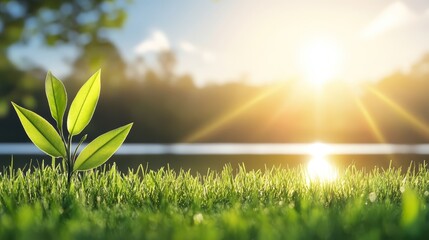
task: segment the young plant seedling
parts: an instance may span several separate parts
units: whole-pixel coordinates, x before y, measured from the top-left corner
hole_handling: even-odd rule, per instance
[[[87,135],[83,136],[74,150],[72,148],[72,143],[73,137],[80,134],[89,123],[94,113],[99,98],[101,83],[100,79],[101,71],[99,70],[87,80],[85,84],[81,87],[71,104],[68,114],[67,121],[67,137],[64,133],[63,128],[63,120],[67,105],[67,93],[63,83],[49,72],[47,74],[45,85],[46,94],[51,114],[56,123],[56,129],[46,120],[37,114],[12,102],[14,108],[26,133],[32,142],[41,150],[54,158],[62,158],[66,165],[67,177],[67,186],[70,187],[71,179],[73,174],[78,171],[88,170],[99,166],[106,162],[117,150],[123,143],[131,129],[132,123],[110,131],[98,137],[91,142],[78,154],[78,150],[81,145],[86,139]]]

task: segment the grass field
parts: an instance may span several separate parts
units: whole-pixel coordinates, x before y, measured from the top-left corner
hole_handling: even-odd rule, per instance
[[[425,239],[429,234],[429,171],[425,165],[410,167],[407,173],[401,173],[400,169],[376,169],[366,172],[350,167],[335,181],[327,183],[308,182],[304,168],[283,169],[275,168],[259,171],[247,171],[243,165],[237,171],[227,165],[222,172],[209,172],[203,175],[193,176],[189,172],[164,169],[157,171],[146,171],[141,167],[126,174],[120,174],[114,166],[108,169],[87,172],[75,177],[70,192],[66,188],[66,175],[62,173],[61,167],[42,166],[30,171],[14,170],[5,170],[0,177],[0,239],[387,239]]]

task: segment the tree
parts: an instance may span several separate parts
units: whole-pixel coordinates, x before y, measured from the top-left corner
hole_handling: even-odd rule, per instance
[[[67,0],[63,1],[49,0],[0,0],[0,48],[4,50],[14,43],[21,42],[26,42],[31,38],[36,36],[42,39],[43,42],[49,45],[54,45],[58,43],[73,43],[82,44],[101,34],[108,28],[120,28],[126,19],[126,13],[124,9],[124,1],[131,2],[127,0],[122,1],[116,0],[105,1],[101,0]]]
[[[114,90],[122,85],[126,79],[126,64],[122,58],[118,50],[114,44],[107,40],[99,39],[93,39],[90,43],[83,45],[81,53],[73,63],[72,62],[73,71],[69,79],[73,80],[71,83],[80,87],[82,81],[85,81],[87,77],[91,75],[99,69],[102,68],[103,81],[106,88]]]
[[[164,78],[168,81],[172,81],[174,77],[174,72],[177,64],[177,60],[175,54],[171,51],[164,51],[158,54],[158,61],[161,72]]]
[[[106,29],[120,28],[126,19],[125,5],[132,0],[111,0],[107,1],[99,0],[66,0],[62,1],[50,0],[0,0],[0,75],[2,79],[0,83],[0,118],[6,116],[10,108],[9,100],[17,101],[27,107],[31,108],[30,104],[27,103],[26,96],[31,96],[33,90],[38,88],[43,85],[41,81],[37,81],[37,77],[29,76],[28,72],[20,69],[12,63],[8,57],[7,51],[12,45],[19,44],[26,44],[30,39],[35,38],[40,39],[42,43],[51,46],[59,44],[74,44],[80,47],[84,46],[91,42],[97,41],[102,38]],[[33,85],[37,87],[27,87]]]

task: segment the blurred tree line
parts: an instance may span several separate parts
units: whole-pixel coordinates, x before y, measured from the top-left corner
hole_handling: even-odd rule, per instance
[[[429,130],[429,53],[418,61],[409,73],[395,73],[365,87],[353,89],[344,81],[330,82],[319,95],[314,93],[310,87],[298,80],[291,80],[264,86],[252,86],[242,82],[232,82],[220,85],[213,84],[202,87],[195,86],[191,75],[177,75],[174,70],[176,61],[173,52],[164,52],[159,54],[157,71],[145,64],[144,60],[138,59],[132,64],[126,64],[113,44],[104,40],[85,45],[81,55],[73,62],[74,72],[64,80],[69,92],[69,102],[84,81],[98,69],[102,68],[102,94],[92,122],[87,129],[90,138],[132,120],[136,124],[127,141],[136,142],[160,143],[179,142],[311,142],[316,140],[330,142],[410,142],[427,142],[429,137],[424,129],[425,125]],[[1,141],[26,141],[27,139],[15,115],[9,114],[0,119]],[[45,116],[50,116],[43,89],[45,71],[31,72],[36,79],[33,84],[37,86],[32,94],[38,104],[33,109]],[[380,131],[382,138],[374,132],[374,126]],[[374,93],[374,91],[381,93],[383,97]]]
[[[28,141],[17,118],[10,109],[10,100],[16,101],[44,116],[50,116],[44,90],[45,69],[34,67],[22,70],[9,61],[6,52],[10,45],[25,42],[35,34],[49,45],[68,43],[76,44],[82,49],[81,54],[72,64],[73,68],[72,74],[63,80],[68,90],[70,102],[83,82],[97,70],[102,68],[102,93],[92,122],[87,129],[90,138],[110,129],[131,121],[136,122],[128,138],[132,142],[168,143],[173,142],[311,142],[315,141],[338,142],[428,142],[429,135],[429,53],[422,57],[407,73],[397,72],[378,81],[358,88],[352,88],[344,81],[330,82],[318,93],[298,79],[261,86],[253,86],[239,81],[222,84],[213,84],[202,87],[196,87],[191,74],[178,75],[175,70],[178,61],[172,51],[158,53],[158,69],[148,65],[143,58],[128,63],[123,60],[116,46],[107,40],[102,33],[107,29],[121,27],[126,15],[118,1],[0,1],[0,48],[2,52],[0,59],[0,142]],[[81,20],[88,18],[80,14],[94,14],[91,22]],[[15,4],[20,5],[17,12]]]

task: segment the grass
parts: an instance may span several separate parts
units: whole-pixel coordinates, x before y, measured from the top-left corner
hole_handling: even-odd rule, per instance
[[[423,239],[429,235],[429,171],[425,165],[410,167],[405,174],[399,169],[390,168],[385,170],[378,168],[365,172],[350,166],[339,179],[331,183],[307,183],[304,168],[285,169],[275,168],[259,171],[247,171],[243,165],[237,171],[228,165],[220,172],[210,171],[203,175],[194,176],[185,171],[176,172],[167,168],[156,171],[145,171],[143,167],[125,174],[119,173],[114,166],[81,174],[74,179],[69,193],[66,189],[67,175],[62,173],[60,166],[55,167],[43,165],[27,171],[5,169],[0,176],[0,239],[286,239]]]

